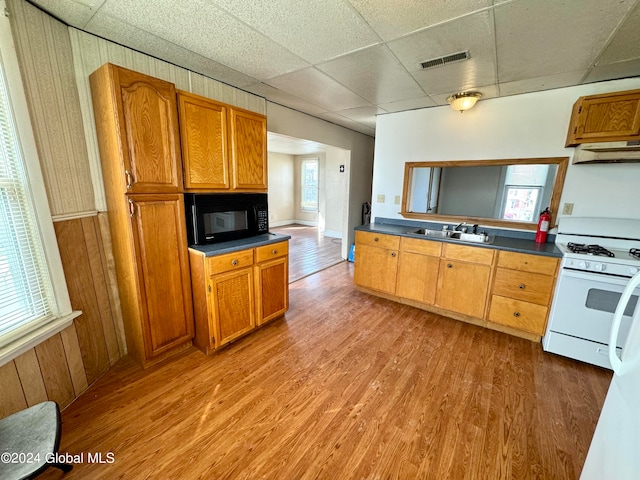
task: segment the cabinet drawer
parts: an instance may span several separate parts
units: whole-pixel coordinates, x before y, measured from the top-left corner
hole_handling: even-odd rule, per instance
[[[548,306],[550,302],[554,280],[553,276],[518,271],[501,268],[497,268],[493,290],[494,294],[534,303],[541,305]]]
[[[532,333],[540,335],[544,335],[548,308],[543,306],[495,295],[492,298],[490,311],[488,320],[495,323],[515,328]]]
[[[253,265],[253,249],[249,249],[211,257],[207,257],[207,261],[210,274],[215,274],[235,270]]]
[[[511,252],[503,251],[498,252],[498,259],[497,266],[510,269],[549,275],[555,275],[559,261],[558,258],[534,255]]]
[[[492,265],[495,250],[491,249],[446,243],[443,246],[442,256],[446,258],[481,264]]]
[[[442,244],[441,242],[426,240],[402,237],[400,241],[400,250],[403,252],[410,252],[439,257],[441,253]]]
[[[356,231],[356,243],[359,244],[372,246],[394,250],[399,250],[400,238],[398,236],[382,234],[371,232]]]
[[[286,242],[281,242],[262,246],[255,249],[256,253],[255,258],[257,263],[285,256],[288,254],[288,242],[284,241]]]

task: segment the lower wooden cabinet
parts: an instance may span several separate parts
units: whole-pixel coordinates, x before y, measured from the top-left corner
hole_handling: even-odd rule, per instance
[[[215,256],[206,257],[202,252],[193,249],[189,249],[192,277],[192,288],[194,297],[195,329],[194,344],[207,354],[235,340],[267,322],[284,314],[288,308],[288,241]]]
[[[360,231],[356,231],[356,239],[354,283],[364,291],[455,318],[538,341],[544,333],[559,263],[559,258],[513,252],[457,243]]]
[[[476,318],[483,318],[485,309],[494,254],[493,250],[463,245],[445,244],[440,262],[436,300],[436,305],[440,308]]]
[[[487,318],[488,322],[505,326],[540,336],[544,335],[559,261],[555,258],[503,251],[499,251],[492,292],[491,303]]]
[[[391,294],[395,294],[396,288],[396,280],[400,239],[396,236],[373,233],[368,232],[356,231],[355,269],[354,276],[354,281],[356,285]]]

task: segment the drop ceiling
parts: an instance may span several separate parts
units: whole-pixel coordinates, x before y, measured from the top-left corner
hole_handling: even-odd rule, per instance
[[[452,92],[479,90],[486,99],[640,75],[640,0],[402,0],[102,0],[29,0],[67,24],[261,96],[271,101],[374,137],[377,114],[444,105]],[[466,50],[470,59],[424,70],[419,63]]]

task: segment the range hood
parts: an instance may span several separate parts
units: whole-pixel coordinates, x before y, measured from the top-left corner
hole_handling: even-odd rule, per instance
[[[625,142],[610,142],[588,143],[582,144],[577,147],[574,154],[572,164],[588,163],[602,164],[605,163],[635,163],[640,162],[640,141],[629,141]]]

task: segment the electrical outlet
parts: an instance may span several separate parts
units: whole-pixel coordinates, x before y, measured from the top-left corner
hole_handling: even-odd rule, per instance
[[[394,198],[394,204],[399,205],[400,203],[400,197],[401,199],[400,195],[396,195]]]
[[[377,196],[377,203],[384,203],[385,201],[385,196],[384,194],[380,194],[378,195]]]
[[[562,214],[565,215],[572,215],[574,204],[572,203],[564,203],[563,205]]]

